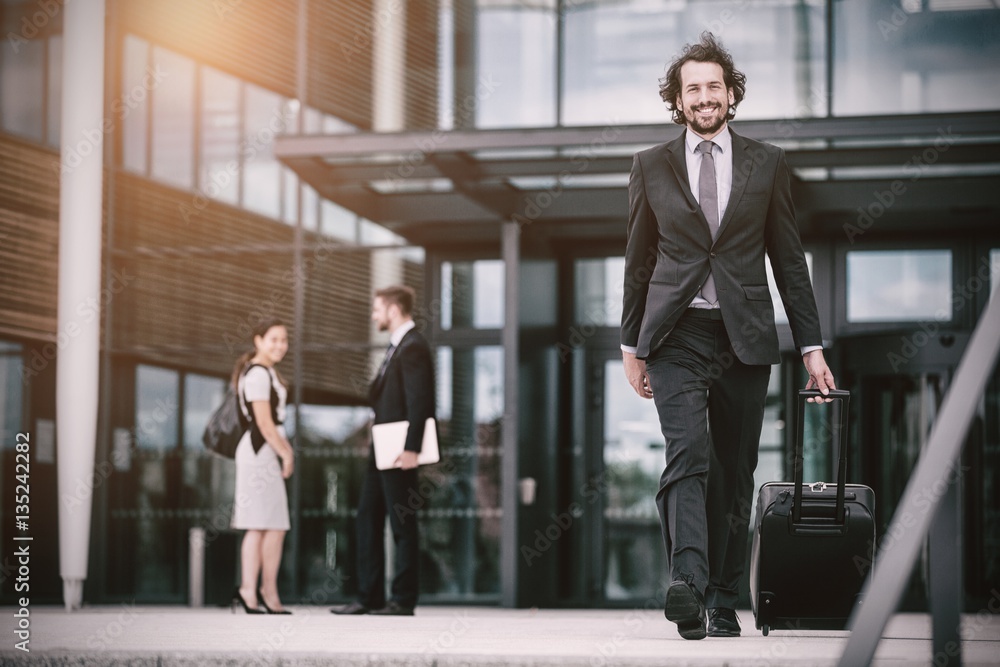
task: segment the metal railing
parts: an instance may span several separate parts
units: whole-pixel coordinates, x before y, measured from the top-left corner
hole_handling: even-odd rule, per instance
[[[894,538],[883,542],[862,593],[864,602],[852,615],[848,626],[852,633],[838,664],[842,667],[858,667],[870,664],[889,618],[896,610],[926,537],[930,534],[929,596],[932,625],[934,665],[961,666],[960,616],[963,605],[963,594],[959,497],[960,475],[955,475],[969,427],[994,368],[1000,346],[1000,297],[994,292],[977,325],[932,429],[928,445],[920,457],[886,533]]]

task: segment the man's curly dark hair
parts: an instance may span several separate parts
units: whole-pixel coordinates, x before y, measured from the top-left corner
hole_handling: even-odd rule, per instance
[[[746,76],[735,68],[732,57],[722,46],[711,32],[702,32],[700,40],[697,44],[687,44],[679,56],[671,64],[664,77],[660,79],[660,95],[672,114],[672,121],[682,125],[686,124],[683,111],[676,106],[676,101],[681,92],[681,68],[687,61],[712,62],[722,67],[724,82],[727,88],[733,90],[734,100],[729,109],[727,120],[731,120],[735,117],[736,109],[744,97],[746,88]]]

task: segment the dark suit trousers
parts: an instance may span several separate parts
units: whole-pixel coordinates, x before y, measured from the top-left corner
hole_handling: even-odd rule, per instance
[[[706,606],[735,608],[746,556],[750,503],[771,366],[743,365],[733,352],[719,311],[687,310],[663,344],[645,361],[665,443],[665,466],[656,496],[671,580],[683,579],[705,594]]]
[[[385,606],[385,518],[388,513],[395,546],[395,571],[391,586],[391,598],[404,607],[415,608],[418,594],[419,550],[416,508],[411,507],[414,498],[419,498],[417,469],[380,471],[375,467],[374,456],[370,455],[359,501],[357,519],[357,545],[358,601],[369,608],[378,609]]]

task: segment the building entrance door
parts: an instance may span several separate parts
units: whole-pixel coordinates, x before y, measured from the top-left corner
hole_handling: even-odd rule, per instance
[[[665,558],[655,497],[664,463],[664,447],[654,403],[636,395],[626,381],[620,351],[593,352],[588,364],[587,390],[590,407],[587,411],[585,433],[588,467],[592,473],[582,495],[584,503],[592,503],[594,509],[586,513],[594,519],[588,527],[594,537],[590,551],[590,592],[595,606],[642,605],[648,600],[662,602],[662,581],[666,576]]]
[[[875,489],[877,542],[881,547],[894,537],[887,530],[922,451],[926,448],[931,430],[959,359],[959,352],[965,345],[940,346],[902,364],[906,357],[899,352],[907,339],[896,336],[865,336],[837,341],[843,364],[842,385],[852,391],[851,439],[849,481],[865,483]],[[926,572],[929,565],[925,556],[921,558],[902,601],[903,609],[921,609],[926,607]],[[948,476],[953,481],[971,471],[960,460],[955,466],[956,475]],[[962,478],[962,483],[970,491],[976,488],[975,480]]]

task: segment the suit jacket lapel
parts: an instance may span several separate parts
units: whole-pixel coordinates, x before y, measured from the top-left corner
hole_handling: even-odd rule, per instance
[[[747,149],[745,140],[730,129],[732,144],[733,173],[732,186],[724,217],[721,221],[719,231],[716,240],[720,239],[725,230],[727,225],[734,215],[735,209],[742,196],[747,184],[749,176],[754,166],[752,155]]]
[[[667,152],[667,161],[673,171],[680,185],[681,189],[689,204],[696,210],[700,212],[700,208],[696,199],[690,189],[690,184],[687,169],[686,158],[685,153],[686,149],[685,138],[687,130],[686,129],[674,140],[664,145]],[[705,223],[707,229],[707,220]]]

